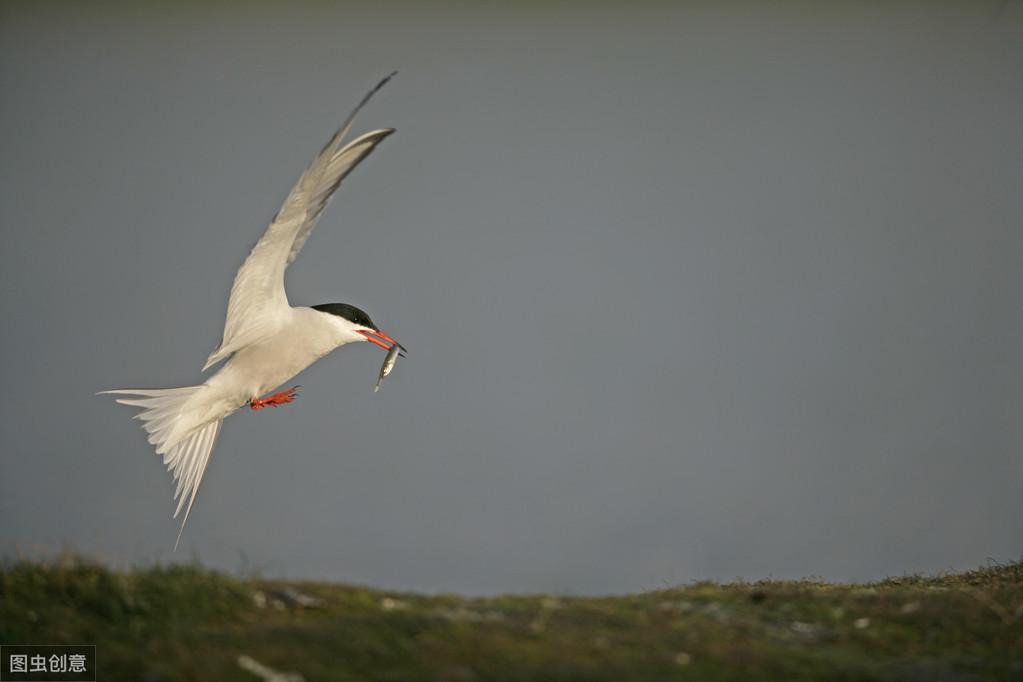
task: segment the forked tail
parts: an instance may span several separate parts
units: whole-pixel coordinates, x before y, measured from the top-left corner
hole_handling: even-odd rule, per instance
[[[144,409],[133,418],[143,421],[142,427],[148,434],[148,441],[156,447],[156,453],[163,455],[163,461],[177,482],[174,499],[178,500],[174,518],[185,508],[185,514],[174,548],[176,550],[206,469],[210,461],[221,429],[222,419],[196,423],[197,417],[201,420],[200,412],[190,402],[197,392],[204,390],[204,385],[169,389],[121,389],[100,392],[133,397],[115,399],[118,403]]]

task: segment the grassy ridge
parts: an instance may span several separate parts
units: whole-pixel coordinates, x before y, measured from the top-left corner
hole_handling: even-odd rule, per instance
[[[589,598],[514,596],[477,599],[394,593],[333,584],[240,579],[194,566],[156,566],[119,574],[81,558],[71,557],[48,563],[20,561],[6,564],[0,574],[0,643],[96,643],[100,680],[235,680],[252,682],[260,678],[237,664],[240,654],[281,671],[297,671],[307,680],[545,680],[557,679],[832,680],[1023,680],[1023,562],[932,578],[904,577],[866,585],[837,585],[806,581],[726,584],[702,583],[625,597]]]

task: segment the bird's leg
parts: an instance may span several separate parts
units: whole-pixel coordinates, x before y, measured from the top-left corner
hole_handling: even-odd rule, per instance
[[[275,407],[279,405],[287,404],[293,402],[297,394],[298,385],[288,389],[261,399],[259,398],[253,398],[249,403],[251,410],[260,410],[267,406],[271,406]]]

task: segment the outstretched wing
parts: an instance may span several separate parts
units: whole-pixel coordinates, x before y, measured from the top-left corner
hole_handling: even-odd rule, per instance
[[[365,134],[345,144],[341,144],[356,115],[372,96],[394,76],[393,72],[377,84],[362,100],[301,176],[277,214],[238,271],[231,290],[223,338],[219,347],[209,357],[203,369],[208,368],[240,349],[276,332],[285,318],[289,304],[284,286],[284,271],[297,256],[340,183],[384,139],[393,133],[394,129],[380,129]]]

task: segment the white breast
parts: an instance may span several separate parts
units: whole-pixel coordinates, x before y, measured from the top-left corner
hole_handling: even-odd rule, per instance
[[[314,362],[344,344],[363,339],[334,321],[333,316],[304,307],[290,308],[290,316],[275,334],[237,351],[224,368],[206,383],[236,409],[254,398],[267,394],[291,379]]]

